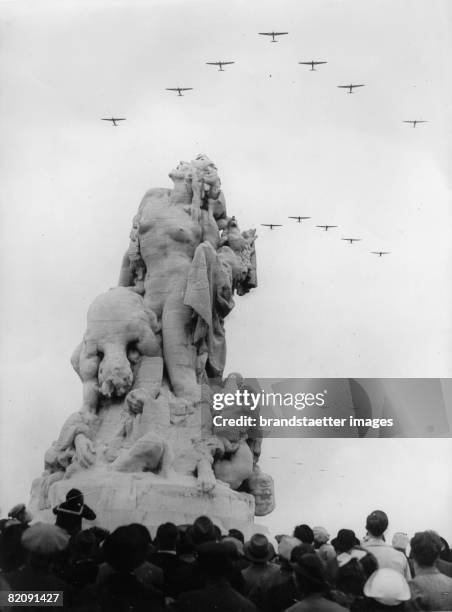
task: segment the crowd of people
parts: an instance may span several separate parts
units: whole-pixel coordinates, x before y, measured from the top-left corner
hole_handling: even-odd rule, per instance
[[[160,525],[153,538],[145,526],[135,523],[118,527],[111,533],[97,526],[82,528],[82,522],[96,519],[95,512],[85,504],[82,492],[72,488],[64,502],[54,508],[55,524],[35,522],[24,504],[17,504],[0,523],[0,591],[13,592],[38,591],[63,592],[65,610],[80,612],[320,612],[399,610],[452,610],[452,556],[447,542],[434,531],[416,532],[411,539],[404,533],[395,533],[390,544],[384,539],[388,526],[388,516],[381,510],[372,511],[366,518],[366,536],[360,541],[353,530],[344,527],[331,539],[326,527],[300,524],[289,534],[275,536],[275,547],[264,533],[256,533],[246,540],[241,530],[231,529],[225,534],[206,516],[200,516],[191,524],[178,525],[168,522]]]

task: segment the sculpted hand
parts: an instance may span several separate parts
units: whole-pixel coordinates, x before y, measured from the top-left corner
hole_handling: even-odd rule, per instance
[[[75,458],[82,468],[87,468],[94,463],[95,457],[95,450],[93,444],[89,438],[82,434],[78,434],[74,441],[76,450],[75,453]]]

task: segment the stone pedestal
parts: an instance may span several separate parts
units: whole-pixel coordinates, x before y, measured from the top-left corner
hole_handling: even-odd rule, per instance
[[[197,489],[195,478],[190,476],[176,476],[174,481],[161,478],[149,472],[131,473],[121,473],[97,468],[75,474],[69,479],[64,479],[52,484],[49,490],[50,508],[39,510],[37,495],[33,493],[39,489],[39,478],[34,482],[30,507],[36,520],[51,522],[55,520],[51,508],[65,500],[66,493],[73,487],[83,491],[86,503],[96,512],[97,520],[91,523],[112,531],[118,526],[136,522],[143,524],[154,534],[159,524],[169,521],[178,524],[192,523],[199,515],[207,515],[224,531],[235,527],[247,534],[254,532],[254,498],[250,495],[238,492],[219,482],[211,493],[207,494],[200,493]]]

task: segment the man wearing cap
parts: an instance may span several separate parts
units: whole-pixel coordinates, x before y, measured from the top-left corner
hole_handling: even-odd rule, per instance
[[[251,591],[259,588],[261,584],[268,582],[271,578],[279,573],[279,567],[269,561],[275,557],[275,551],[273,546],[264,534],[254,534],[249,541],[245,543],[244,548],[245,557],[250,561],[250,565],[242,571],[244,582],[244,595],[248,596]]]
[[[56,525],[66,531],[69,535],[73,535],[81,531],[82,525],[82,519],[91,520],[96,520],[96,515],[92,509],[84,503],[83,493],[76,489],[71,489],[66,496],[66,501],[53,508],[53,512],[56,516]]]
[[[379,568],[390,568],[400,572],[407,580],[411,580],[411,573],[408,561],[405,555],[385,542],[384,537],[384,533],[388,526],[388,518],[385,512],[379,510],[375,510],[367,517],[366,524],[367,536],[363,544],[363,548],[372,553],[377,559]]]
[[[70,606],[72,593],[68,584],[52,573],[52,565],[56,558],[67,548],[69,541],[69,535],[57,526],[45,523],[38,522],[26,529],[23,533],[21,540],[22,545],[27,555],[27,560],[24,566],[17,570],[5,574],[4,577],[11,590],[18,591],[63,591],[63,596],[65,607]],[[29,610],[26,606],[14,609]]]
[[[9,511],[8,515],[11,519],[15,520],[24,525],[28,526],[32,519],[33,518],[31,514],[27,509],[25,503],[18,503]]]

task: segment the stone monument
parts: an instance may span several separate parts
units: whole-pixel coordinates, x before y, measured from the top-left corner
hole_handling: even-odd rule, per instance
[[[132,522],[141,522],[153,530],[162,522],[186,523],[205,513],[224,529],[235,527],[251,533],[254,515],[266,515],[274,508],[273,479],[260,471],[258,464],[262,436],[258,428],[214,428],[212,398],[214,393],[238,390],[247,384],[238,373],[224,377],[226,350],[224,320],[234,306],[234,295],[242,295],[256,287],[255,229],[241,232],[235,217],[229,217],[216,166],[204,154],[189,162],[182,162],[169,173],[174,189],[152,188],[144,196],[132,223],[129,246],[121,262],[118,286],[98,296],[88,310],[86,333],[70,360],[83,385],[82,407],[65,421],[58,438],[45,453],[45,471],[32,485],[31,507],[36,517],[49,520],[52,506],[64,500],[66,492],[73,487],[82,490],[89,505],[97,511],[98,523],[108,529]],[[234,407],[235,415],[245,409]]]

